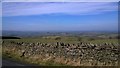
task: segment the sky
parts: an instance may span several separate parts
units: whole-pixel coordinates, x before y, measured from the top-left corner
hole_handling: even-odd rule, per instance
[[[8,2],[119,2],[119,0],[3,0],[1,1]]]
[[[3,30],[16,31],[117,31],[118,29],[118,3],[116,2],[4,2],[2,5],[2,20],[3,18],[2,28]]]

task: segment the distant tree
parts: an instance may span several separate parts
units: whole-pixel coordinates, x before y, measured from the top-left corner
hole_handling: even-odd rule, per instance
[[[78,41],[82,41],[82,38],[80,37],[78,37]]]
[[[120,36],[119,35],[114,38],[119,39],[120,39]]]
[[[120,39],[120,36],[118,36],[118,39]]]
[[[112,39],[112,37],[109,37],[109,39]]]
[[[95,38],[89,38],[89,41],[91,41],[95,40]]]
[[[55,40],[61,40],[61,37],[56,37]]]

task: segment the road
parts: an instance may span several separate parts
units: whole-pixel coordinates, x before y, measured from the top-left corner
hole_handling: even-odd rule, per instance
[[[30,64],[22,63],[10,60],[4,59],[2,61],[2,67],[0,68],[35,68],[33,67],[39,68],[39,66],[37,65]]]
[[[22,64],[9,60],[7,60],[3,59],[2,62],[2,66],[27,66],[23,64]]]

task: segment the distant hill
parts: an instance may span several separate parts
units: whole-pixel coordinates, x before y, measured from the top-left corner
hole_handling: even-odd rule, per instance
[[[103,34],[104,35],[110,35],[113,34],[111,35],[115,34],[119,34],[116,32],[106,32],[102,31],[104,32],[100,31],[102,32],[98,31],[64,31],[58,32],[60,31],[2,31],[2,36],[15,37],[31,37],[44,36],[95,36]]]

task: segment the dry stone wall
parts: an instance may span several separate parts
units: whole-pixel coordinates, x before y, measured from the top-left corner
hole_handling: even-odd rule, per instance
[[[78,66],[91,66],[95,65],[100,66],[106,65],[104,66],[117,66],[118,64],[118,56],[120,52],[118,49],[119,44],[109,43],[99,44],[85,43],[79,42],[81,43],[72,44],[59,42],[53,43],[43,43],[39,42],[35,43],[29,43],[21,42],[9,41],[10,44],[5,44],[5,41],[1,42],[3,43],[3,49],[6,48],[8,48],[14,51],[14,52],[18,52],[17,51],[21,54],[19,54],[21,58],[24,57],[29,57],[27,58],[33,57],[31,58],[35,57],[44,61],[44,60],[48,60],[50,59],[54,61],[55,62],[57,62],[69,65]]]

